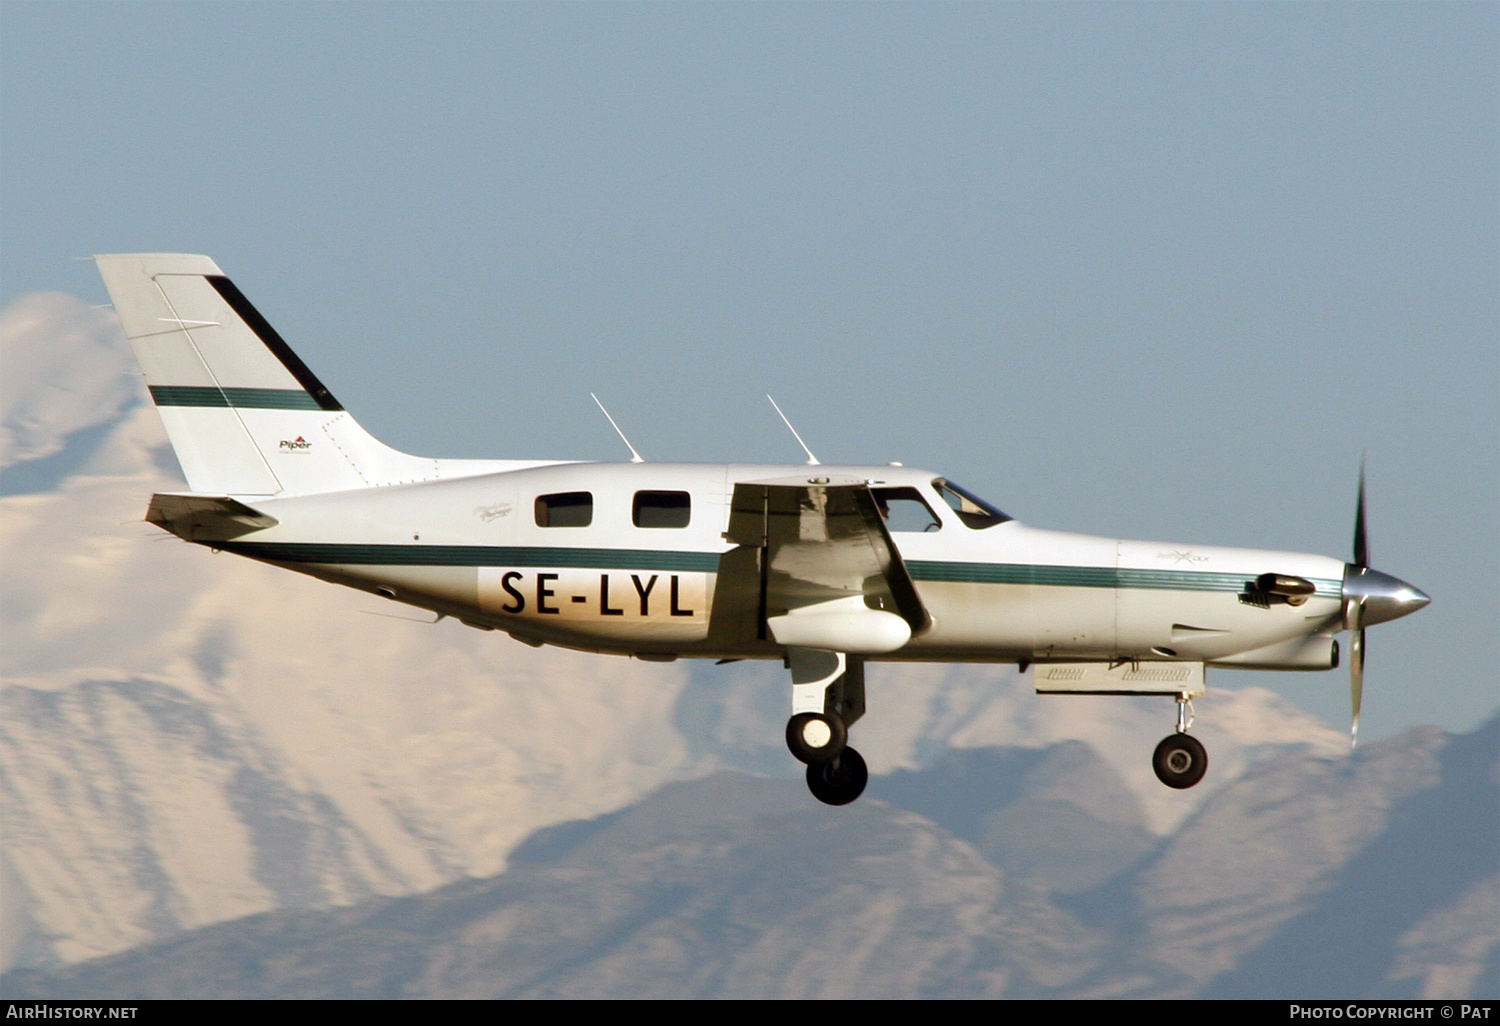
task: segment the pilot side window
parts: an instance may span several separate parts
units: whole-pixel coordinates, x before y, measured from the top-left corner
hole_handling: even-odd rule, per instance
[[[691,502],[689,493],[682,491],[640,491],[635,494],[633,505],[633,523],[638,528],[685,528],[689,525],[691,513]]]
[[[586,527],[591,524],[593,508],[592,494],[585,491],[553,494],[538,496],[535,502],[535,520],[538,527]]]
[[[894,532],[934,532],[940,530],[941,524],[915,488],[875,488],[871,490],[879,510],[888,530]]]
[[[938,478],[931,483],[946,503],[966,526],[972,529],[984,529],[1011,521],[1011,517],[990,503],[949,480]]]

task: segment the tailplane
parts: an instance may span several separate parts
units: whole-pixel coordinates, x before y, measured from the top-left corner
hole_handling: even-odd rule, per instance
[[[131,254],[94,257],[189,484],[193,492],[220,495],[297,495],[430,480],[503,468],[474,461],[443,461],[400,453],[366,433],[210,258],[198,255]]]

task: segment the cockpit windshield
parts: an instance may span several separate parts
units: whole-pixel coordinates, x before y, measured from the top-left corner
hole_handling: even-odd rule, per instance
[[[1001,510],[969,491],[946,479],[940,478],[932,481],[933,487],[964,524],[971,529],[983,529],[995,526],[1013,519]]]

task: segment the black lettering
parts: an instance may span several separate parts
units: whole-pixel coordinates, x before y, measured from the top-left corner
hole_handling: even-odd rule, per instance
[[[513,587],[513,582],[520,580],[523,575],[518,572],[512,571],[504,574],[502,578],[502,589],[514,600],[514,604],[507,604],[501,607],[504,612],[515,614],[525,610],[525,598]]]
[[[649,596],[659,576],[653,574],[643,588],[640,577],[632,573],[631,578],[640,599],[640,615],[645,616],[649,615],[648,602]]]
[[[538,613],[549,614],[559,613],[559,609],[546,605],[546,599],[555,595],[554,591],[546,587],[546,582],[558,580],[559,575],[552,573],[538,573],[537,578],[537,594],[536,605]]]
[[[690,616],[694,615],[693,610],[686,610],[679,608],[679,580],[678,575],[673,574],[670,579],[670,614],[673,616]]]
[[[609,577],[608,573],[601,573],[600,578],[600,614],[606,616],[623,615],[623,609],[609,607]]]
[[[584,595],[575,595],[571,597],[571,601],[575,603],[583,603],[587,601],[587,597]]]

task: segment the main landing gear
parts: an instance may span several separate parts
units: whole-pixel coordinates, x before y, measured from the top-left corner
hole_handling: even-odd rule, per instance
[[[793,714],[787,723],[786,740],[792,755],[805,764],[808,789],[820,802],[836,806],[851,803],[861,795],[868,781],[868,767],[858,752],[848,745],[848,728],[864,713],[864,688],[863,661],[840,653],[806,649],[790,649],[787,658],[793,677]]]
[[[806,783],[811,792],[820,802],[836,806],[851,803],[861,795],[868,781],[868,770],[865,762],[857,750],[847,745],[847,727],[837,712],[825,714],[798,713],[788,721],[787,742],[792,754],[806,765]]]
[[[1158,778],[1163,784],[1176,789],[1190,788],[1200,782],[1206,772],[1208,761],[1205,748],[1198,740],[1187,733],[1192,723],[1191,698],[1185,693],[1178,696],[1178,723],[1176,733],[1165,738],[1158,744],[1153,755],[1153,768]]]

